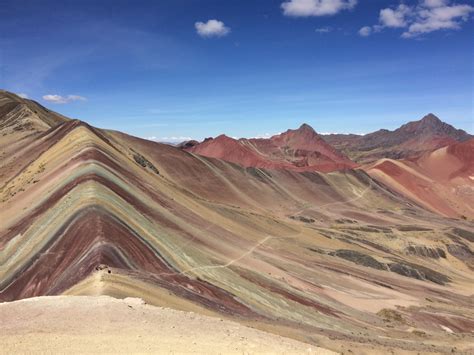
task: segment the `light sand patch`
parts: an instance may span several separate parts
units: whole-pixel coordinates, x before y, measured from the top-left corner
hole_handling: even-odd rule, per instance
[[[379,286],[373,285],[349,276],[341,276],[345,281],[346,288],[337,289],[329,286],[324,286],[326,294],[336,300],[352,308],[367,312],[376,313],[384,308],[394,308],[397,306],[402,306],[406,307],[419,304],[419,301],[414,298],[402,293]]]
[[[415,176],[427,182],[432,182],[433,180],[429,178],[429,177],[422,174],[410,166],[403,162],[391,159],[381,159],[374,165],[374,169],[378,169],[378,165],[382,164],[384,162],[389,162],[395,165],[399,168],[406,171],[406,172]]]
[[[208,354],[239,353],[295,353],[334,354],[334,352],[290,339],[257,330],[226,320],[199,315],[191,312],[185,312],[145,305],[140,299],[129,299],[120,300],[105,296],[95,297],[82,297],[61,296],[57,297],[40,297],[9,303],[0,303],[0,341],[3,353],[175,353],[204,353]]]
[[[446,156],[448,148],[447,146],[440,148],[436,150],[431,153],[431,157],[436,158],[442,158]]]
[[[450,334],[454,333],[450,328],[443,325],[440,325],[441,328],[448,333],[450,333]]]

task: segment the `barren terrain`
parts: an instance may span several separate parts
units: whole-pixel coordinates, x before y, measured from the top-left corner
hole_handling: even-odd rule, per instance
[[[33,298],[8,304],[0,304],[0,340],[2,353],[27,353],[33,349],[37,353],[113,353],[118,354],[141,353],[199,353],[214,354],[233,353],[237,354],[270,352],[275,353],[305,353],[327,355],[335,353],[314,346],[240,325],[226,320],[204,316],[198,314],[145,305],[142,300],[134,298],[120,300],[105,296],[95,297],[75,297],[58,296]]]
[[[358,353],[440,353],[473,351],[474,331],[473,290],[474,224],[468,212],[474,182],[471,178],[472,146],[467,143],[427,154],[418,160],[384,161],[355,169],[345,169],[328,173],[251,167],[190,153],[174,147],[145,140],[114,131],[98,129],[78,120],[70,120],[12,94],[0,91],[0,155],[2,162],[0,169],[0,302],[4,313],[0,317],[5,328],[20,304],[13,301],[42,296],[110,296],[120,299],[131,297],[143,299],[147,304],[224,319],[318,347],[343,352],[348,349]],[[43,311],[24,313],[31,323],[61,313],[61,304],[73,303],[68,312],[74,312],[74,298],[64,297],[55,311],[54,301]],[[126,336],[109,335],[106,344],[128,342]],[[459,201],[458,207],[447,210],[439,208],[443,202]],[[420,185],[427,179],[433,179],[436,194]],[[95,324],[80,305],[87,326]],[[398,169],[384,170],[384,162],[394,165]],[[440,158],[445,170],[435,170]]]

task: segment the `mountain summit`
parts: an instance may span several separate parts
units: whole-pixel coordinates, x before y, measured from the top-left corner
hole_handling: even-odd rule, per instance
[[[248,139],[243,138],[238,140],[222,135],[214,139],[208,140],[187,149],[190,152],[204,156],[216,158],[239,164],[245,167],[254,167],[274,169],[284,169],[302,171],[317,171],[326,172],[354,168],[356,164],[332,147],[308,124],[302,124],[299,128],[294,130],[290,129],[283,133],[267,139],[262,138]]]
[[[431,151],[441,147],[460,142],[466,141],[473,137],[463,130],[454,128],[454,127],[442,121],[431,112],[420,120],[409,122],[405,124],[393,131],[382,129],[364,136],[339,134],[327,135],[323,137],[328,143],[346,154],[354,160],[362,163],[369,162],[382,158],[394,158],[396,159],[417,156],[424,152]]]
[[[470,135],[463,130],[457,129],[450,125],[442,121],[436,116],[430,113],[422,118],[421,120],[407,123],[393,132],[400,134],[400,140],[403,140],[404,136],[423,135],[424,136],[433,135],[438,136],[449,137],[461,142],[469,139]]]
[[[295,131],[304,132],[312,132],[316,134],[316,131],[309,125],[305,123],[304,123]]]
[[[276,140],[280,138],[287,141],[292,140],[293,142],[301,144],[304,143],[312,145],[312,144],[321,142],[322,138],[310,125],[304,123],[297,129],[289,129],[285,132],[278,135],[272,137],[271,139]]]

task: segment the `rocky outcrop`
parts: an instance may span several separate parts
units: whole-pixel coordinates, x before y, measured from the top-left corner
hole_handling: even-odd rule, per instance
[[[431,248],[423,246],[417,245],[409,245],[405,250],[405,252],[409,255],[431,258],[436,259],[442,258],[446,258],[446,254],[444,250],[440,248]]]
[[[390,271],[394,272],[403,276],[425,281],[427,280],[438,284],[443,285],[450,281],[449,277],[445,275],[423,266],[404,262],[396,262],[388,264]]]
[[[469,267],[474,270],[474,252],[472,252],[468,246],[460,244],[450,244],[446,246],[449,253],[449,254],[462,261]]]
[[[351,250],[339,250],[329,253],[329,255],[339,257],[344,259],[355,263],[359,265],[368,267],[373,268],[379,270],[386,270],[387,268],[385,264],[378,261],[374,258],[370,256],[357,251]]]
[[[399,261],[386,264],[379,261],[369,255],[357,251],[341,249],[329,253],[329,255],[338,257],[350,261],[359,265],[379,270],[388,270],[403,276],[425,281],[430,281],[438,284],[443,285],[451,280],[445,275],[423,266],[406,262]]]

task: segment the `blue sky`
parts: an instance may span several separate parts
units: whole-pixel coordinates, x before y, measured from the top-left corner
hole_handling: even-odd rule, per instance
[[[137,136],[169,140],[187,137],[200,139],[222,133],[238,137],[249,137],[277,133],[307,122],[319,132],[343,132],[366,133],[382,128],[393,129],[408,121],[417,119],[432,111],[443,120],[474,134],[473,95],[473,48],[472,44],[474,4],[471,0],[406,0],[403,4],[398,0],[254,0],[66,1],[0,0],[0,87],[29,97],[67,116],[82,119],[96,126],[124,131]]]

